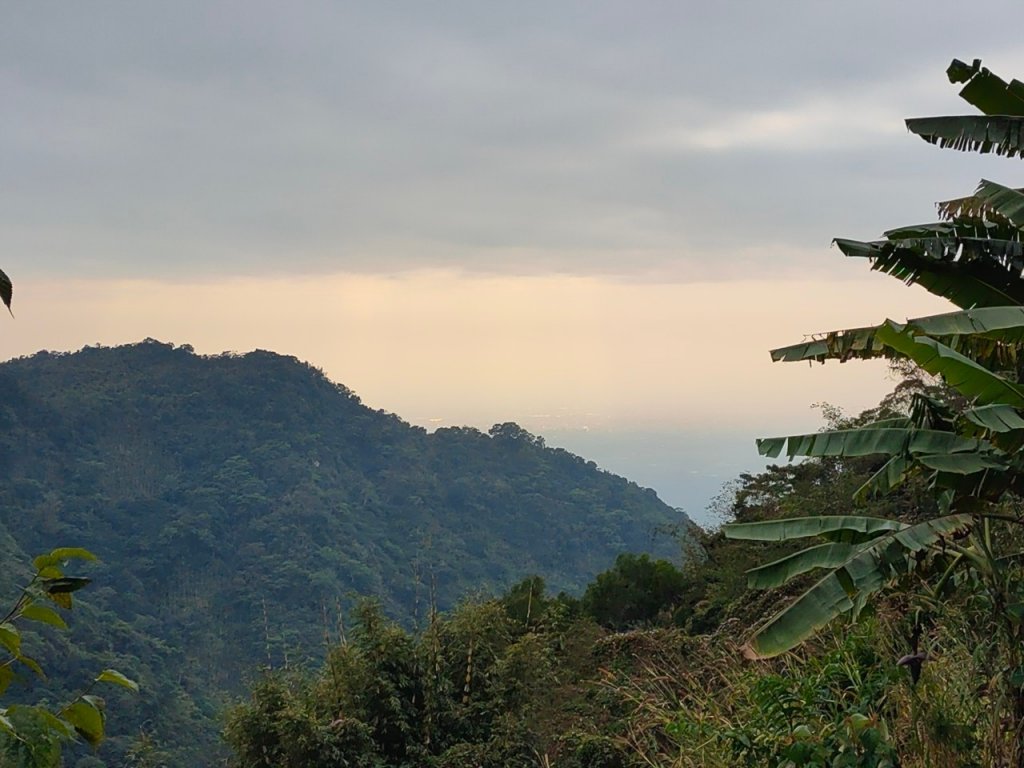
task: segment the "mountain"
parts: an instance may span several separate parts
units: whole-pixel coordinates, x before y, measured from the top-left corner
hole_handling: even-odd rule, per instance
[[[496,425],[487,434],[467,427],[426,431],[363,405],[355,394],[305,363],[269,352],[200,356],[184,348],[148,340],[140,344],[62,354],[45,352],[0,364],[0,550],[8,566],[0,575],[0,584],[11,597],[22,573],[13,565],[56,546],[86,546],[102,559],[88,574],[96,582],[82,597],[70,637],[37,638],[50,672],[70,690],[106,665],[138,678],[144,693],[113,702],[112,740],[99,757],[121,765],[127,752],[149,743],[171,750],[174,765],[202,765],[216,741],[218,711],[259,665],[294,665],[323,653],[324,638],[335,632],[352,595],[374,595],[387,613],[412,626],[422,621],[432,605],[444,610],[470,592],[494,593],[531,574],[541,574],[553,590],[577,591],[625,551],[680,558],[680,540],[664,531],[685,529],[685,516],[662,503],[654,494],[511,424]]]

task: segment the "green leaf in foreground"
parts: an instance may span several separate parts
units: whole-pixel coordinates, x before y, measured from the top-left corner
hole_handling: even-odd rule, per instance
[[[33,563],[37,571],[41,571],[49,567],[56,566],[66,561],[73,559],[77,559],[89,561],[94,561],[98,559],[94,554],[83,548],[65,547],[54,549],[49,554],[40,555],[33,559]]]
[[[61,629],[68,629],[67,625],[63,618],[55,611],[43,605],[37,604],[31,604],[22,611],[23,618],[34,621],[42,622]]]
[[[16,657],[20,654],[21,639],[19,631],[12,625],[8,623],[6,624],[0,624],[0,645]]]
[[[97,682],[105,682],[121,686],[137,693],[139,689],[138,683],[114,669],[105,669],[96,679]]]
[[[0,269],[0,299],[12,315],[13,316],[11,308],[13,293],[13,286],[11,281],[7,275]]]
[[[93,696],[84,696],[60,712],[61,716],[73,727],[76,732],[92,746],[97,746],[104,739],[104,715],[102,710],[103,700]]]

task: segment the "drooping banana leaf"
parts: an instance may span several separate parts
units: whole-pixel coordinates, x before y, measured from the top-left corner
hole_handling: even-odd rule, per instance
[[[843,362],[853,359],[885,359],[894,360],[907,358],[903,353],[884,344],[876,335],[879,326],[830,332],[797,344],[771,350],[772,361],[779,362],[813,361],[823,363],[828,360]],[[1024,328],[999,334],[931,336],[942,343],[993,370],[1016,370],[1020,349],[1015,339],[1018,335],[1024,336]]]
[[[907,326],[918,333],[933,337],[945,338],[955,336],[974,335],[1015,344],[1024,342],[1024,306],[1004,306],[1002,307],[986,307],[914,318],[907,322]]]
[[[930,337],[921,335],[913,336],[913,329],[887,321],[877,329],[876,338],[886,345],[901,353],[929,373],[942,376],[947,385],[981,405],[994,404],[1003,404],[1024,408],[1024,390],[1014,383],[992,372],[965,356]]]
[[[950,249],[960,241],[970,239],[1000,241],[1020,241],[1022,232],[1016,225],[1005,219],[990,221],[982,217],[961,217],[952,220],[905,226],[888,230],[882,234],[889,241],[911,241],[932,238],[951,242]]]
[[[1024,226],[1024,194],[1017,190],[984,179],[980,182],[974,196],[986,206],[986,210],[995,212],[998,216],[1008,221],[1018,228]]]
[[[959,433],[967,437],[982,437],[991,442],[994,446],[1007,455],[1018,455],[1024,446],[1024,419],[1013,407],[1002,405],[991,405],[968,409],[962,413],[956,428]]]
[[[1010,465],[1006,457],[992,452],[983,452],[979,451],[948,454],[923,454],[915,457],[918,463],[930,469],[949,474],[968,475],[991,469],[1005,470]]]
[[[911,570],[915,564],[914,553],[940,544],[944,538],[968,532],[974,519],[969,515],[958,514],[944,516],[889,532],[858,551],[846,562],[827,575],[756,631],[745,648],[746,656],[753,658],[769,658],[788,651],[841,614],[852,611],[872,594]]]
[[[906,525],[896,520],[867,516],[831,516],[819,515],[819,516],[791,518],[744,523],[733,523],[722,526],[723,533],[728,539],[777,542],[817,536],[828,537],[837,534],[851,534],[852,538],[845,539],[848,543],[852,541],[865,541],[886,533],[904,528]],[[832,540],[843,540],[840,536]]]
[[[832,331],[819,337],[797,344],[771,350],[771,357],[774,362],[814,361],[823,362],[828,359],[834,359],[843,362],[853,358],[868,359],[889,356],[895,358],[895,354],[875,338],[877,326]]]
[[[796,576],[820,568],[835,568],[846,562],[858,550],[869,545],[865,543],[855,544],[844,542],[829,542],[804,549],[775,561],[746,571],[747,587],[754,589],[767,589],[780,586]]]
[[[1024,266],[1024,244],[1016,236],[1011,238],[999,238],[984,236],[955,236],[943,237],[935,233],[923,233],[923,236],[912,237],[907,233],[901,233],[907,236],[873,243],[881,251],[890,251],[894,252],[904,250],[934,261],[959,261],[992,260],[1001,265],[1011,267],[1020,271]]]
[[[975,195],[947,200],[936,203],[937,213],[945,220],[952,220],[962,218],[984,218],[994,223],[1009,224],[1009,221],[999,215],[997,211],[992,210],[986,203]],[[1024,188],[1017,190],[1024,192]]]
[[[927,336],[972,360],[976,363],[991,370],[1004,371],[1016,371],[1021,348],[1024,343],[1024,307],[1011,306],[1007,307],[985,307],[912,319],[905,325],[910,333]],[[876,345],[882,339],[875,339]]]
[[[955,58],[947,69],[947,75],[951,83],[966,83],[959,95],[966,101],[979,109],[986,115],[1024,115],[1024,84],[1017,80],[1006,82],[986,68],[982,67],[980,59],[975,59],[970,66]]]
[[[1019,346],[1024,343],[1024,307],[1011,306],[1007,307],[987,307],[911,319],[905,326],[914,333],[924,334],[981,363],[1003,370],[1016,367]],[[771,351],[773,361],[837,360],[904,357],[902,353],[884,344],[876,335],[879,325],[830,332],[808,341]]]
[[[874,428],[868,427],[829,431],[784,437],[764,438],[757,440],[758,451],[761,455],[773,458],[780,456],[784,450],[789,459],[799,456],[814,457],[851,457],[875,455],[906,455],[964,453],[991,450],[990,444],[976,438],[964,438],[948,431],[907,428]]]
[[[1024,142],[1022,138],[1024,126],[1024,117],[996,115],[992,116],[951,116],[916,118],[907,119],[905,123],[909,131],[919,136],[926,141],[944,148],[951,148],[961,151],[975,151],[983,154],[994,152],[998,155],[1012,157],[1020,156],[1024,150]]]
[[[933,253],[907,247],[911,240],[892,243],[887,241],[869,242],[836,239],[835,243],[846,256],[868,258],[872,269],[899,279],[909,285],[919,285],[933,294],[949,300],[960,307],[1006,306],[1024,304],[1024,285],[1020,273],[996,258],[957,259],[957,249],[937,249],[946,256],[937,259]]]
[[[1003,433],[1019,430],[1024,430],[1024,418],[1012,407],[1005,405],[998,404],[972,408],[963,412],[962,417],[990,432]]]
[[[1018,279],[1024,269],[1024,244],[1018,239],[1003,239],[970,236],[942,237],[937,234],[915,237],[904,231],[905,236],[890,240],[871,241],[866,243],[847,240],[835,240],[836,244],[845,254],[865,257],[884,264],[890,261],[915,257],[923,264],[934,265],[940,263],[967,265],[976,262],[999,268]],[[1012,304],[1020,302],[1002,302],[1002,305]]]

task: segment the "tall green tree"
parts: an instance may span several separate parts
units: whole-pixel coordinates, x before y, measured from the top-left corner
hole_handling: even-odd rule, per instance
[[[582,600],[582,609],[603,626],[619,630],[652,623],[663,613],[670,615],[674,611],[689,585],[688,577],[667,560],[652,560],[648,555],[624,553],[617,558],[614,567],[598,575],[586,590]]]
[[[727,537],[754,540],[818,539],[820,543],[748,572],[752,587],[778,586],[801,574],[821,569],[826,573],[811,588],[756,630],[745,649],[751,657],[769,657],[791,649],[841,613],[859,614],[876,592],[914,573],[928,598],[939,601],[954,585],[973,590],[1000,641],[1002,660],[998,682],[1010,713],[1005,735],[1016,765],[1024,765],[1024,751],[1019,745],[1024,719],[1024,586],[1013,530],[1024,525],[1017,498],[1024,495],[1024,209],[1023,191],[983,179],[973,195],[938,203],[939,221],[891,229],[876,241],[835,240],[844,255],[867,260],[871,268],[950,300],[959,310],[939,315],[830,332],[772,352],[775,361],[818,361],[880,358],[908,362],[937,378],[947,387],[947,395],[914,394],[905,413],[853,428],[758,440],[759,451],[767,457],[879,457],[877,472],[856,492],[859,499],[887,492],[914,476],[923,478],[937,499],[939,515],[911,521],[851,515],[810,517],[726,526]],[[1002,80],[975,61],[969,65],[955,59],[946,72],[951,82],[964,85],[959,94],[982,114],[908,119],[909,131],[940,147],[1017,157],[1024,154],[1024,82]]]

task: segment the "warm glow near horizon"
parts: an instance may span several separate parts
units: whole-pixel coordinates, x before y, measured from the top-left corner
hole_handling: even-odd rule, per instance
[[[514,419],[540,432],[563,429],[706,430],[711,428],[802,429],[818,422],[808,405],[825,399],[854,411],[872,405],[892,386],[881,364],[772,365],[767,349],[799,341],[804,334],[948,310],[946,303],[875,274],[846,280],[768,280],[659,284],[590,277],[553,276],[507,277],[432,271],[387,276],[341,274],[310,277],[246,278],[190,283],[183,282],[28,279],[16,281],[16,320],[5,322],[0,358],[28,355],[41,349],[73,350],[92,344],[116,345],[151,338],[193,346],[200,354],[267,349],[308,361],[357,392],[366,403],[424,425],[467,424],[482,426]]]

